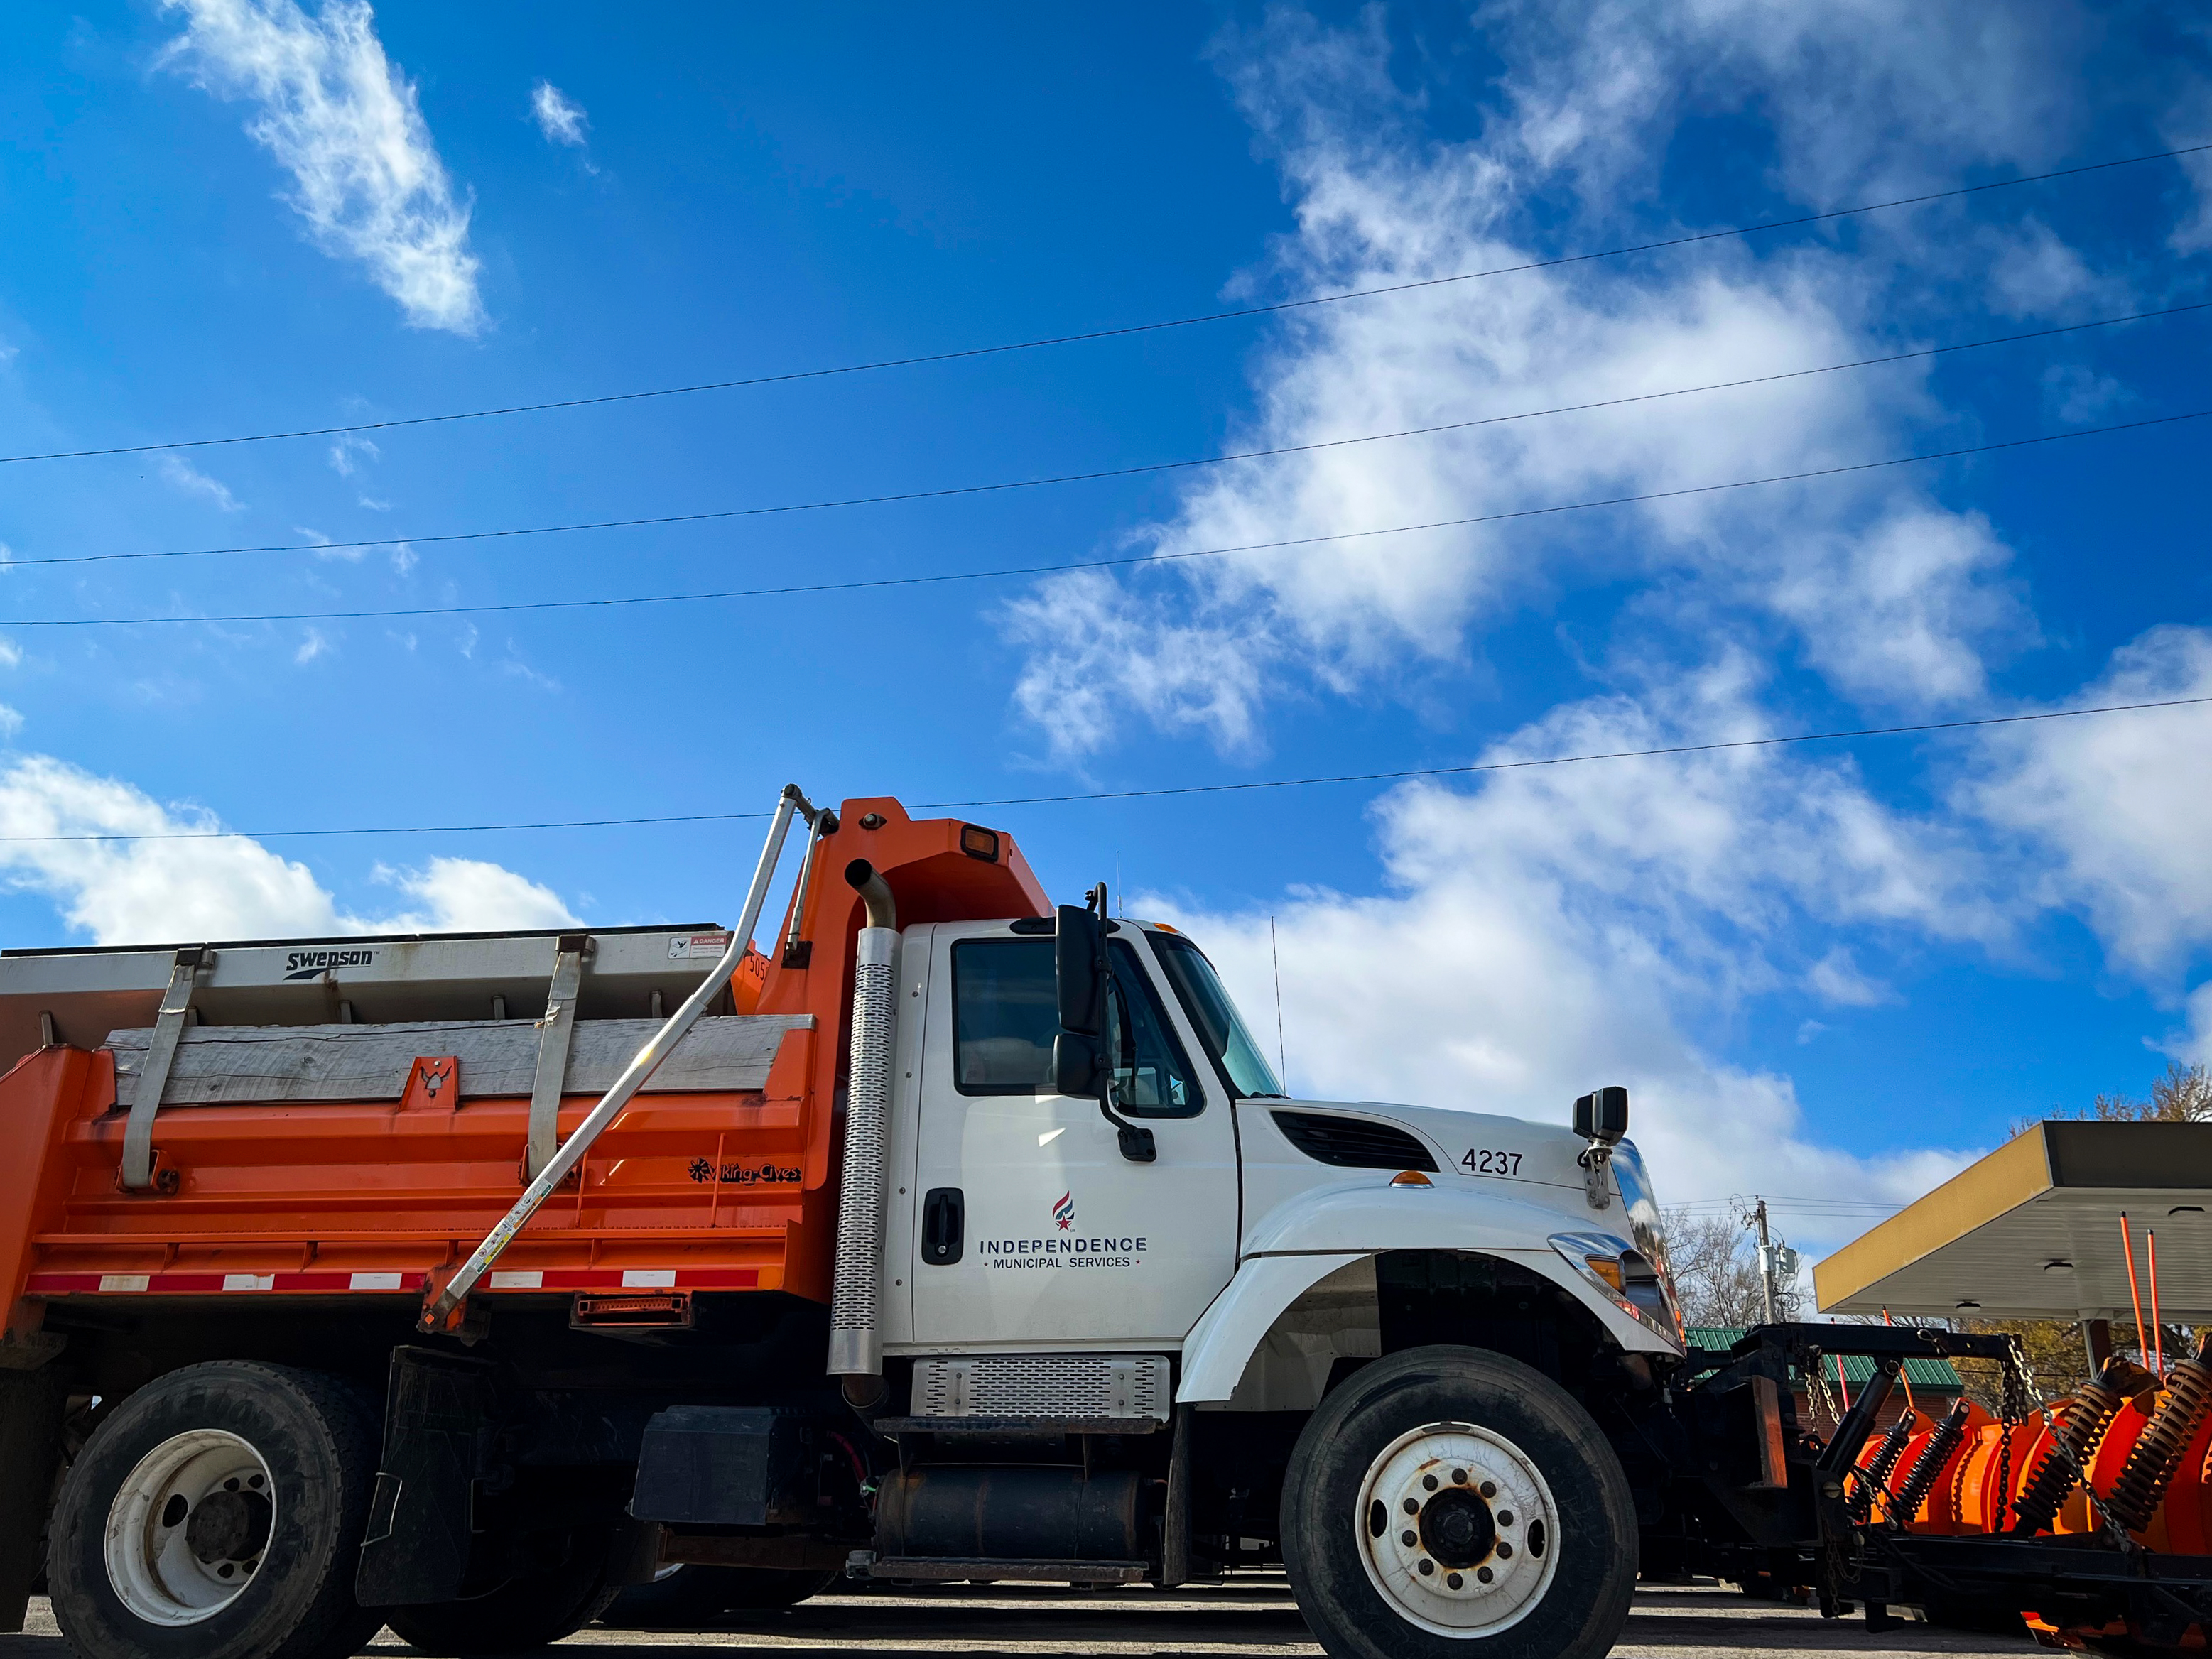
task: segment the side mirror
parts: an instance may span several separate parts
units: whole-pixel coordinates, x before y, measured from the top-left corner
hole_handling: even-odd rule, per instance
[[[1053,1048],[1054,1088],[1058,1094],[1079,1098],[1101,1099],[1103,1093],[1104,1058],[1098,1040],[1094,1036],[1065,1031],[1055,1035]]]
[[[1055,962],[1059,1025],[1065,1030],[1094,1039],[1104,1035],[1107,991],[1104,925],[1101,918],[1087,906],[1060,905],[1056,911]],[[1094,1086],[1080,1090],[1062,1089],[1062,1092],[1092,1097],[1099,1092]]]
[[[1622,1139],[1627,1133],[1629,1116],[1628,1092],[1626,1087],[1613,1085],[1577,1098],[1574,1105],[1573,1130],[1583,1139],[1609,1148]]]

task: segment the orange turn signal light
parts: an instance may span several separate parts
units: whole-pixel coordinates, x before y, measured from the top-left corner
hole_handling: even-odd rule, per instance
[[[1396,1187],[1431,1187],[1433,1183],[1429,1176],[1422,1171],[1407,1169],[1394,1175],[1389,1184]]]
[[[1601,1255],[1584,1256],[1586,1263],[1593,1273],[1618,1292],[1625,1291],[1625,1279],[1620,1262],[1617,1258]]]

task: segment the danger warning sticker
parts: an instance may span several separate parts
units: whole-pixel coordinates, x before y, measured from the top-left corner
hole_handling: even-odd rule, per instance
[[[731,936],[726,931],[671,937],[667,953],[671,960],[696,960],[710,962],[720,958],[728,947]]]

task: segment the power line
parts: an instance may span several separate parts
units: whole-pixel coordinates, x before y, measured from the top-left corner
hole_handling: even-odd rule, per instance
[[[1215,548],[970,571],[733,589],[570,599],[501,601],[470,605],[271,613],[7,619],[5,626],[27,629],[390,619],[675,605],[917,586],[1179,562],[1552,515],[1840,476],[2212,418],[2212,408],[2130,422],[1777,475],[1379,528]]]
[[[498,528],[476,532],[386,534],[374,538],[61,556],[11,559],[10,568],[256,554],[352,552],[394,546],[508,539],[633,528],[659,527],[987,495],[1202,468],[1459,431],[1563,414],[1582,412],[1802,378],[2002,345],[2212,309],[2209,301],[2190,303],[2107,319],[1753,377],[1365,434],[1113,468],[907,491],[641,517]]]
[[[1877,212],[2186,156],[2212,149],[2204,143],[1841,209],[1460,273],[1163,319],[968,348],[722,380],[339,425],[0,457],[0,465],[153,453],[351,434],[700,394],[976,359],[1288,313],[1334,304],[1792,228]]]
[[[1656,757],[1955,731],[2212,704],[2210,696],[1868,728],[1851,729],[1385,771],[1062,794],[912,802],[910,811],[930,811],[1038,805],[1245,793],[1331,785],[1478,775],[1634,758]],[[0,836],[0,845],[289,838],[476,833],[740,822],[766,819],[768,812],[751,811],[477,823],[244,831],[206,830],[126,834]]]

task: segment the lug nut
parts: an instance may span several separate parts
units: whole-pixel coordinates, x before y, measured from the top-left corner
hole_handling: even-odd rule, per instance
[[[1492,1583],[1494,1577],[1492,1570],[1486,1565],[1477,1568],[1476,1575],[1479,1581],[1484,1583]]]
[[[1462,1575],[1457,1572],[1448,1573],[1446,1581],[1448,1588],[1454,1590],[1458,1590],[1463,1588],[1464,1581]]]
[[[1452,1473],[1452,1480],[1456,1485],[1465,1485],[1468,1481],[1468,1472],[1462,1468],[1455,1468]]]
[[[1425,1474],[1422,1478],[1422,1484],[1425,1489],[1432,1492],[1438,1488],[1438,1482],[1433,1474]]]
[[[1510,1559],[1513,1553],[1512,1546],[1500,1540],[1496,1545],[1496,1553],[1500,1559]]]
[[[1494,1498],[1498,1493],[1495,1483],[1486,1480],[1480,1484],[1480,1495],[1486,1499]]]
[[[1401,1542],[1410,1548],[1418,1543],[1418,1534],[1413,1530],[1409,1529],[1401,1534]]]
[[[1403,1502],[1403,1507],[1406,1512],[1410,1515],[1419,1514],[1420,1505],[1418,1501],[1411,1498],[1407,1498]]]
[[[1501,1509],[1497,1511],[1497,1520],[1499,1525],[1511,1525],[1513,1521],[1513,1514],[1510,1510]]]
[[[1432,1576],[1436,1570],[1432,1560],[1424,1558],[1419,1564],[1419,1570],[1423,1576]]]

